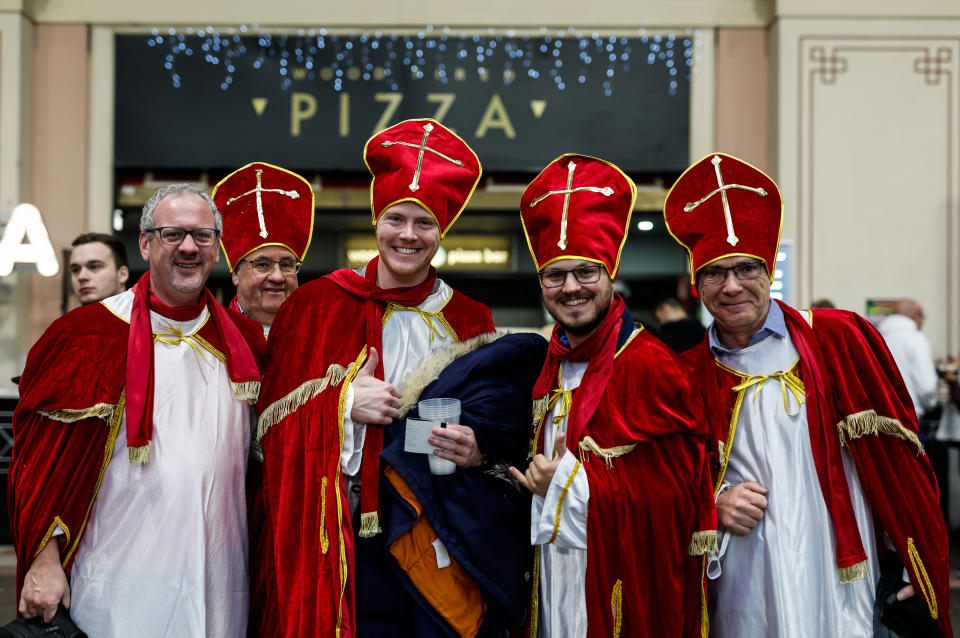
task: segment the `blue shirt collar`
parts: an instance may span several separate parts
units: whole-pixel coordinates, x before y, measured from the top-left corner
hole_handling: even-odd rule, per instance
[[[781,339],[786,338],[788,334],[783,311],[778,304],[771,299],[768,313],[763,326],[753,334],[747,347],[752,346],[771,335]],[[717,356],[739,352],[743,348],[727,348],[720,343],[715,321],[708,330],[710,348],[712,353]]]

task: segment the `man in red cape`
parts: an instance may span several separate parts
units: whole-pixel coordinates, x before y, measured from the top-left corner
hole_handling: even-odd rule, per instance
[[[217,636],[237,638],[245,634],[248,599],[246,560],[247,544],[244,478],[254,404],[261,385],[255,355],[264,355],[263,335],[239,315],[222,307],[203,286],[218,257],[216,242],[222,223],[208,194],[190,185],[176,184],[157,191],[146,204],[141,219],[140,249],[150,268],[133,289],[72,311],[52,324],[30,352],[20,385],[21,398],[13,419],[15,442],[9,475],[9,509],[17,556],[17,588],[22,616],[51,618],[59,602],[68,607],[76,623],[91,636]]]
[[[255,162],[238,169],[219,182],[213,189],[212,197],[224,220],[224,230],[220,243],[238,293],[230,302],[230,307],[260,324],[266,337],[281,304],[298,286],[297,275],[311,242],[314,218],[314,192],[309,182],[298,174],[267,163]]]
[[[521,216],[528,243],[539,273],[545,307],[557,321],[545,363],[532,395],[539,404],[531,448],[532,461],[524,474],[512,468],[513,476],[533,493],[531,540],[538,547],[530,636],[706,636],[702,554],[715,546],[716,528],[704,442],[706,432],[698,422],[688,379],[669,348],[641,327],[635,326],[622,298],[612,291],[636,196],[636,185],[616,166],[588,156],[565,155],[552,162],[526,189],[521,200]]]
[[[712,636],[842,637],[875,635],[952,636],[948,579],[948,544],[934,475],[917,436],[916,414],[894,361],[879,334],[864,319],[847,311],[828,309],[800,312],[770,296],[782,222],[782,201],[776,183],[758,169],[732,156],[715,153],[694,164],[677,180],[664,203],[667,228],[689,254],[692,277],[702,301],[716,320],[701,345],[683,355],[704,398],[711,434],[717,509],[721,533],[719,553],[709,561]]]
[[[264,455],[263,497],[267,516],[267,539],[256,561],[264,607],[255,611],[262,636],[357,636],[355,544],[381,533],[378,495],[382,477],[379,456],[383,448],[384,430],[401,412],[399,385],[428,353],[494,330],[489,309],[445,285],[430,264],[442,238],[469,202],[480,176],[480,162],[464,141],[432,119],[404,121],[373,136],[365,147],[364,158],[372,174],[371,203],[379,254],[364,269],[338,271],[303,286],[280,308],[269,344],[270,361],[260,402],[259,435]],[[479,464],[482,458],[469,427],[448,425],[450,444],[461,468]]]

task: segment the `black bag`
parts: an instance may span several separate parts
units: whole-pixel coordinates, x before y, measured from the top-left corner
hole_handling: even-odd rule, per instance
[[[59,605],[56,613],[50,623],[45,623],[39,618],[27,619],[19,618],[0,628],[0,638],[32,638],[36,637],[49,638],[87,638],[87,636],[71,619],[67,609]]]
[[[902,581],[903,565],[894,552],[890,552],[881,562],[881,576],[877,584],[876,591],[874,622],[874,638],[942,638],[937,625],[931,616],[928,608],[919,592],[906,600],[898,601],[896,597],[898,591],[909,583]]]

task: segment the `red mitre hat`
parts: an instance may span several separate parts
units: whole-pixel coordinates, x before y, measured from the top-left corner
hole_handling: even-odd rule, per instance
[[[636,197],[636,187],[633,181],[616,166],[600,159],[576,154],[565,154],[553,161],[528,185],[521,198],[521,218],[528,245],[538,271],[555,261],[565,259],[579,259],[604,264],[612,280],[616,278],[622,249],[625,242]]]
[[[264,163],[251,163],[231,173],[214,187],[212,197],[223,219],[223,231],[221,245],[231,272],[245,255],[265,246],[278,245],[289,249],[302,262],[311,241],[314,219],[314,192],[309,182],[299,175],[279,167]]]
[[[696,272],[705,265],[727,257],[746,256],[765,261],[771,281],[774,274],[782,223],[782,199],[776,183],[762,171],[735,157],[721,153],[713,153],[701,159],[686,170],[669,191],[664,204],[664,216],[669,233],[688,251],[692,284],[696,279]]]
[[[401,202],[410,201],[417,203],[430,213],[438,223],[442,238],[467,205],[479,181],[482,169],[478,157],[462,139],[435,120],[425,118],[404,121],[380,132],[369,139],[364,149],[364,160],[373,177],[371,184],[371,204],[374,226],[386,209]]]

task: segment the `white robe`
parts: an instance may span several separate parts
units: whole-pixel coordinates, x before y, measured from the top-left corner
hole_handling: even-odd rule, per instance
[[[589,485],[585,471],[574,454],[567,449],[552,479],[546,497],[533,495],[531,513],[531,543],[540,547],[540,571],[539,575],[540,601],[538,623],[539,636],[543,638],[582,638],[587,632],[585,581],[587,561],[587,509],[589,498]],[[566,432],[567,416],[563,417],[558,426],[553,420],[562,406],[560,400],[546,416],[542,430],[545,454],[552,457],[558,432]],[[579,386],[587,367],[587,362],[561,361],[561,374],[562,390],[571,391]]]
[[[855,515],[869,563],[867,578],[840,584],[832,525],[823,499],[811,448],[805,404],[799,407],[793,394],[787,392],[789,411],[796,416],[788,416],[780,381],[768,378],[754,400],[755,385],[746,389],[722,486],[755,480],[767,489],[768,505],[759,524],[743,537],[721,530],[722,571],[714,556],[707,570],[711,580],[711,636],[722,638],[780,637],[785,638],[862,638],[873,637],[873,606],[879,569],[872,516],[849,454],[843,450],[843,462]],[[791,369],[799,356],[789,337],[782,339],[772,335],[756,344],[719,358],[723,364],[744,374],[763,375]]]
[[[432,330],[424,318],[416,311],[396,309],[392,312],[383,328],[382,337],[382,350],[379,354],[383,361],[384,380],[400,389],[408,376],[432,351],[446,348],[457,342],[456,336],[450,334],[443,323],[433,316],[428,316],[436,332]],[[341,453],[342,471],[346,477],[359,477],[366,424],[354,422],[350,416],[354,398],[352,385],[347,391],[344,414],[344,441]],[[417,307],[426,312],[438,312],[445,306],[454,292],[443,280],[437,279],[432,293]],[[355,496],[351,505],[351,511],[358,501]]]
[[[244,483],[250,436],[251,411],[245,402],[234,399],[225,364],[195,341],[182,341],[176,345],[154,342],[155,374],[152,447],[148,464],[132,465],[128,458],[124,417],[71,574],[71,615],[90,637],[183,638],[243,638],[246,632],[249,594],[247,562],[247,524]],[[171,333],[170,325],[179,327],[183,335],[192,335],[210,318],[206,308],[197,319],[180,323],[150,312],[154,333]],[[129,321],[133,293],[128,291],[103,302],[116,314]]]

